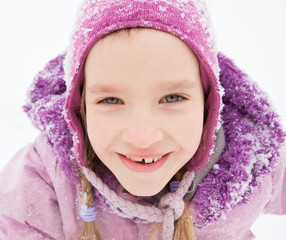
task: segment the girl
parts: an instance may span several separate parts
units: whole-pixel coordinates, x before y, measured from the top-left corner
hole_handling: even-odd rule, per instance
[[[34,125],[43,132],[35,142],[18,152],[1,173],[0,224],[1,239],[217,239],[250,239],[254,237],[249,230],[253,222],[261,212],[286,213],[283,181],[285,167],[284,132],[264,93],[227,57],[217,52],[204,2],[183,0],[111,0],[85,0],[81,7],[67,52],[50,61],[35,79],[29,93],[29,99],[24,108]]]

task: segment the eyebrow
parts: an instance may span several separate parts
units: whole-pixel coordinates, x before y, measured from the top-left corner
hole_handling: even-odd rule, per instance
[[[181,89],[187,89],[185,90],[196,88],[198,84],[195,82],[191,80],[187,80],[185,79],[183,80],[167,82],[169,81],[158,84],[158,87],[160,87],[160,89],[169,91]]]
[[[111,93],[118,92],[118,89],[115,87],[111,85],[95,84],[89,87],[87,87],[87,92],[94,94],[99,93]]]
[[[195,82],[190,80],[184,79],[183,80],[175,81],[165,81],[158,83],[157,88],[158,88],[162,91],[166,91],[183,90],[189,90],[194,88],[197,87],[198,84]],[[117,93],[124,92],[127,88],[123,87],[123,89],[120,85],[120,89],[112,85],[105,85],[101,83],[97,84],[96,84],[89,86],[91,87],[87,87],[87,91],[92,94],[103,93],[109,94],[112,93]]]

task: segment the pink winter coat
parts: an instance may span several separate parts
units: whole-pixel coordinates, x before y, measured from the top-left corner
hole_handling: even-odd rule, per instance
[[[43,130],[43,134],[37,138],[35,142],[23,148],[16,154],[2,171],[0,175],[0,239],[58,239],[78,239],[79,232],[83,222],[79,215],[80,206],[79,195],[79,184],[73,183],[61,168],[55,149],[47,139],[53,140],[44,134],[48,133]],[[254,239],[250,229],[256,218],[262,213],[286,214],[286,183],[285,179],[286,149],[285,143],[277,163],[271,172],[262,174],[258,184],[249,195],[236,205],[229,207],[225,212],[221,211],[213,204],[214,200],[210,202],[212,211],[201,206],[203,191],[215,192],[207,183],[212,174],[217,172],[217,179],[223,169],[223,158],[219,159],[199,186],[198,191],[194,197],[188,204],[195,224],[195,234],[197,240],[227,240],[232,239],[243,240]],[[153,224],[136,223],[132,220],[124,218],[109,210],[102,204],[96,205],[98,212],[97,223],[105,239],[127,240],[146,239],[152,228]],[[47,77],[49,73],[55,74],[54,69],[61,69],[57,66],[62,64],[62,55],[48,64],[43,72],[35,80],[34,85],[38,83],[44,84],[42,76],[46,76],[46,86],[50,86],[58,91],[59,87],[55,82],[61,83],[60,78]],[[220,62],[222,70],[221,81],[225,82],[225,77],[238,79],[241,73],[230,60],[221,55]],[[39,112],[35,111],[30,116],[38,127],[46,121],[43,111]],[[35,104],[34,109],[44,109],[51,114],[52,99],[57,103],[59,99],[48,98],[51,104],[47,104],[38,100],[39,105]],[[134,202],[139,199],[123,194],[120,183],[116,188],[117,195]],[[233,128],[227,129],[227,119],[225,119],[224,130],[226,137],[234,134]],[[241,102],[237,103],[243,105],[245,109],[252,109],[254,105],[248,106]],[[232,195],[238,194],[234,187],[227,194]],[[240,78],[244,84],[254,84],[244,78]],[[234,88],[228,88],[225,83],[226,96]],[[201,214],[208,211],[203,224]],[[250,96],[257,96],[261,93],[253,91]],[[264,113],[268,114],[271,108],[263,108]],[[262,158],[257,158],[255,163],[259,163]],[[225,99],[225,109],[229,105]],[[44,99],[45,93],[38,99]],[[241,176],[242,172],[237,174],[236,178]],[[58,135],[49,128],[53,135]],[[225,142],[226,149],[230,142]],[[233,93],[233,99],[238,98]],[[231,153],[231,149],[224,152]],[[240,90],[236,94],[241,95]],[[228,185],[222,185],[224,189]],[[58,134],[64,135],[63,131]],[[222,152],[221,157],[226,154]],[[234,74],[230,77],[230,72]],[[36,119],[36,115],[41,118]],[[213,199],[217,198],[215,194]]]
[[[200,0],[84,0],[66,54],[61,55],[50,61],[36,77],[30,89],[27,102],[24,109],[34,126],[40,130],[41,134],[34,143],[25,147],[16,154],[0,174],[0,239],[78,239],[83,221],[79,214],[82,204],[79,193],[81,170],[86,170],[86,163],[83,156],[84,143],[82,125],[78,116],[80,105],[84,61],[91,47],[104,36],[121,28],[140,27],[149,27],[168,32],[182,39],[198,57],[201,79],[206,99],[205,104],[207,111],[204,122],[207,134],[202,140],[195,154],[186,165],[187,174],[195,172],[196,174],[188,193],[183,197],[189,207],[194,223],[196,240],[246,240],[254,238],[250,228],[257,217],[263,212],[279,214],[286,214],[286,186],[285,179],[286,151],[284,142],[285,134],[278,117],[266,96],[253,81],[229,59],[217,51],[204,2]],[[121,185],[112,173],[98,163],[93,173],[94,178],[101,179],[100,186],[94,184],[94,205],[97,211],[96,222],[105,239],[128,240],[148,240],[154,224],[148,217],[147,205],[158,206],[158,200],[165,198],[158,194],[147,199],[125,194]],[[173,204],[172,209],[169,204],[159,213],[175,212],[177,205]],[[138,209],[136,217],[130,209],[135,206],[146,211],[142,214]],[[113,203],[113,198],[119,199],[127,205]],[[168,237],[172,239],[172,232]]]

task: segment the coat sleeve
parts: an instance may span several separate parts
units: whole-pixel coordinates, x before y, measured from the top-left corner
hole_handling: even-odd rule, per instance
[[[52,182],[36,149],[33,143],[22,149],[12,158],[1,172],[0,177],[0,239],[11,239],[15,240],[20,239],[64,239],[62,231],[62,222],[56,195]]]
[[[277,214],[286,214],[286,142],[284,142],[283,146],[282,146],[280,158],[278,165],[272,175],[273,188],[272,192],[272,196],[270,200],[266,206],[264,210],[264,213]]]

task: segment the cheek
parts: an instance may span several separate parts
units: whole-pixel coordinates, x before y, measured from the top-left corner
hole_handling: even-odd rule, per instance
[[[176,136],[177,141],[184,150],[186,152],[190,153],[190,154],[194,153],[197,149],[200,143],[203,129],[203,116],[202,111],[195,112],[189,111],[184,114],[177,120],[175,125],[173,128],[173,132],[174,136]]]
[[[97,116],[93,114],[87,114],[87,133],[91,144],[94,150],[97,155],[102,155],[99,153],[103,152],[112,141],[114,130],[109,126],[113,125],[107,121],[109,120],[104,120],[99,116]]]

